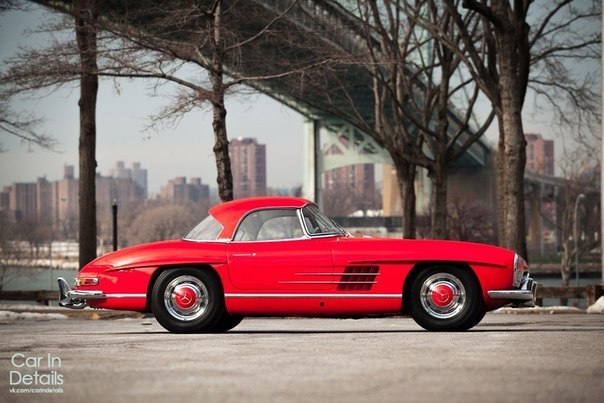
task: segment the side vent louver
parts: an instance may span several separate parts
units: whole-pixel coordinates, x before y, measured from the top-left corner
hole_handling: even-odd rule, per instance
[[[377,283],[377,278],[379,275],[379,266],[349,266],[345,268],[337,287],[338,290],[370,290],[373,285]]]

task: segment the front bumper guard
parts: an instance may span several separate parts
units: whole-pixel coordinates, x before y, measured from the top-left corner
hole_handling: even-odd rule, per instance
[[[82,309],[88,306],[87,299],[103,299],[107,296],[101,291],[92,291],[74,290],[70,287],[68,282],[63,277],[57,278],[60,292],[59,306],[74,309]]]
[[[492,290],[487,292],[490,299],[501,299],[510,300],[515,307],[535,307],[536,292],[538,284],[526,273],[522,280],[519,288],[511,290]]]

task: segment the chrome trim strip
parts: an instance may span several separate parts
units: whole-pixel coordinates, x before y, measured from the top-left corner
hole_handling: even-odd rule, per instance
[[[67,293],[67,295],[72,298],[83,299],[96,299],[119,298],[146,298],[146,294],[131,294],[123,293],[109,294],[105,294],[101,291],[92,291],[76,290],[72,290]]]
[[[101,299],[106,298],[105,294],[101,291],[89,291],[75,290],[71,290],[67,292],[67,296],[72,297],[70,298],[89,299]]]
[[[280,284],[334,284],[334,282],[332,281],[281,281],[277,283]]]
[[[279,284],[377,284],[377,281],[280,281]]]
[[[379,282],[375,281],[337,281],[333,283],[336,284],[376,284]]]
[[[328,294],[310,294],[282,293],[278,294],[262,293],[226,293],[225,298],[362,298],[392,298],[401,299],[403,294]]]

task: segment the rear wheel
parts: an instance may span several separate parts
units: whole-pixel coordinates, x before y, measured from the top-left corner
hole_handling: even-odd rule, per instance
[[[466,330],[476,325],[483,318],[486,311],[482,299],[480,286],[470,271],[454,267],[439,266],[429,268],[422,272],[414,279],[411,290],[411,314],[415,321],[425,329],[433,331],[459,331]]]
[[[219,280],[211,272],[184,268],[167,270],[161,273],[154,285],[151,297],[151,308],[158,322],[169,331],[179,333],[185,333],[211,331],[213,326],[217,323],[224,311],[224,300]]]

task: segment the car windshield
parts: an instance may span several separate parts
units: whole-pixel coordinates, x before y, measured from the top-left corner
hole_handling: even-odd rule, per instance
[[[186,235],[185,234],[184,239],[189,240],[203,241],[216,240],[223,228],[214,218],[210,215],[202,221]]]
[[[326,235],[348,235],[347,231],[345,230],[328,217],[323,214],[316,205],[311,204],[304,207],[302,211],[304,219],[304,223],[308,232],[311,236]]]

